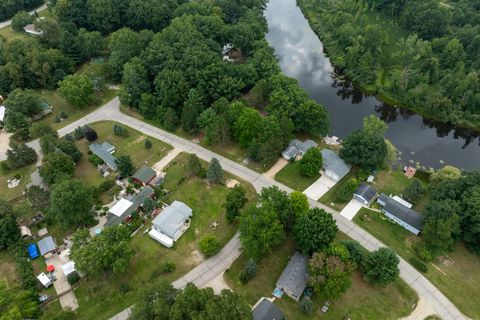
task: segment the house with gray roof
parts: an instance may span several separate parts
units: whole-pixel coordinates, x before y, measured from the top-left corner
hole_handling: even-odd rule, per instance
[[[182,202],[178,201],[174,201],[171,205],[165,208],[152,222],[153,228],[159,232],[167,236],[173,240],[173,241],[177,241],[184,232],[185,232],[189,225],[189,222],[192,216],[192,209]]]
[[[289,261],[286,267],[282,273],[276,284],[277,289],[281,290],[281,291],[294,300],[299,301],[306,287],[308,278],[307,266],[308,258],[304,255],[297,251],[296,251]]]
[[[401,202],[392,197],[382,193],[377,199],[377,203],[382,206],[382,211],[386,216],[412,233],[417,235],[421,232],[423,225],[423,216],[406,206]]]
[[[290,141],[289,145],[282,153],[282,157],[288,160],[294,159],[299,156],[303,156],[308,150],[312,148],[316,148],[318,145],[315,141],[308,139],[302,142],[302,141],[295,139]]]
[[[130,218],[133,214],[139,210],[145,200],[154,196],[154,190],[148,186],[143,188],[137,193],[122,199],[113,206],[108,212],[106,226],[111,226],[118,225],[123,223]]]
[[[103,160],[106,165],[113,171],[117,170],[116,159],[112,154],[115,152],[115,147],[111,144],[108,142],[103,142],[102,144],[94,143],[90,144],[89,146],[89,150],[94,154]]]
[[[150,184],[157,176],[157,172],[153,169],[150,167],[143,167],[138,170],[135,173],[132,177],[133,180],[140,184],[144,186]]]
[[[37,244],[41,255],[43,256],[49,253],[51,253],[57,250],[57,247],[52,236],[48,236],[40,240]]]
[[[285,317],[281,310],[271,301],[263,296],[257,303],[253,306],[252,311],[253,320],[281,320],[285,319]]]
[[[337,182],[347,175],[351,168],[351,166],[346,163],[343,159],[341,159],[337,153],[331,150],[327,149],[323,149],[321,152],[323,159],[323,167],[321,173],[326,175],[329,178]]]
[[[358,201],[367,206],[369,206],[373,201],[377,195],[378,194],[376,190],[371,186],[365,183],[361,183],[357,189],[354,193],[353,197]]]

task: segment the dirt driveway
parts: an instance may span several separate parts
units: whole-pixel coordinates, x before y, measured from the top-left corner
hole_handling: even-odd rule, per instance
[[[55,254],[45,261],[47,265],[54,265],[55,269],[55,276],[57,280],[53,282],[56,292],[59,297],[59,301],[61,305],[64,310],[68,309],[75,310],[78,308],[78,304],[77,300],[73,291],[71,291],[71,286],[63,272],[61,266],[67,262],[61,259],[60,255]]]

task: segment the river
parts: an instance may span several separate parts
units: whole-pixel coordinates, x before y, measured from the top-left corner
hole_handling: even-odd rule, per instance
[[[373,96],[368,96],[337,75],[330,61],[323,52],[323,44],[311,28],[294,0],[269,0],[265,14],[269,29],[267,36],[268,41],[275,51],[282,69],[285,74],[298,80],[301,87],[305,89],[314,100],[326,107],[331,119],[331,134],[343,138],[353,129],[362,127],[362,118],[371,114],[375,114],[389,124],[386,136],[397,148],[400,152],[400,163],[418,165],[427,168],[439,168],[447,164],[453,165],[467,170],[480,169],[480,143],[479,134],[472,130],[456,128],[450,125],[431,121],[407,110],[388,105],[378,100]]]

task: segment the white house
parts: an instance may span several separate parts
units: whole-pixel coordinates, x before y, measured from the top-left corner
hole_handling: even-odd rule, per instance
[[[174,201],[171,205],[165,208],[152,222],[152,230],[149,234],[152,238],[167,246],[167,247],[173,245],[173,241],[177,241],[184,232],[186,231],[190,224],[190,220],[192,216],[192,209],[182,202],[178,201]],[[165,237],[170,238],[171,241],[166,239]]]
[[[347,175],[350,170],[351,166],[345,163],[344,160],[339,157],[337,153],[331,150],[327,149],[323,149],[321,152],[323,159],[323,163],[322,174],[324,174],[331,179],[338,182],[346,175]]]

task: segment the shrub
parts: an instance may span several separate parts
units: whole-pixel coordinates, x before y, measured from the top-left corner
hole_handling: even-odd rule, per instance
[[[210,257],[216,254],[220,249],[220,244],[218,240],[215,236],[211,235],[206,235],[201,239],[199,244],[200,246],[200,250],[206,257]]]
[[[410,264],[418,270],[423,273],[426,273],[428,270],[428,266],[425,262],[420,259],[416,257],[411,257],[409,260]]]
[[[73,135],[72,134],[69,134],[65,135],[65,140],[69,142],[74,142],[75,140]]]
[[[313,303],[309,297],[305,297],[300,301],[300,305],[301,311],[305,314],[310,314],[312,311],[313,307]]]
[[[241,283],[245,284],[256,276],[256,264],[255,260],[251,259],[246,263],[244,270],[240,273],[239,279]]]
[[[113,131],[115,135],[123,137],[127,137],[128,135],[128,130],[124,127],[118,124],[114,124],[113,129]]]
[[[344,245],[348,250],[350,255],[351,260],[357,264],[358,265],[362,265],[363,262],[368,253],[369,252],[356,241],[354,240],[343,240],[339,242]]]
[[[58,116],[55,116],[54,121],[54,123],[59,123],[63,120]]]
[[[88,156],[89,163],[90,161],[93,165],[98,166],[103,164],[105,162],[102,159],[97,156],[93,154],[92,154]]]
[[[83,127],[77,127],[74,131],[74,136],[75,140],[79,140],[85,137],[85,128]]]
[[[73,273],[69,275],[68,275],[67,279],[70,285],[74,285],[76,283],[80,280],[80,276],[75,272]]]
[[[432,251],[425,245],[424,244],[420,244],[415,247],[415,250],[420,259],[424,261],[425,262],[429,262],[433,261],[434,257],[434,255]]]
[[[68,118],[68,116],[65,112],[61,112],[60,115],[61,118],[64,119]]]
[[[149,280],[153,280],[157,278],[161,275],[162,271],[159,269],[155,268],[151,273],[149,278],[151,279]]]
[[[162,266],[162,272],[165,273],[169,273],[173,272],[176,268],[176,267],[175,263],[170,261],[166,261]]]
[[[1,161],[0,164],[0,170],[4,172],[10,171],[8,170],[10,169],[6,160],[5,161]]]
[[[353,194],[357,188],[358,186],[358,182],[356,179],[352,178],[345,184],[340,187],[337,191],[335,195],[335,201],[339,203],[344,203],[350,200]]]
[[[120,290],[121,294],[125,294],[129,292],[130,290],[131,292],[131,287],[128,283],[122,282],[124,283],[121,283],[119,287],[119,292]]]
[[[198,173],[198,177],[202,179],[205,179],[207,175],[206,174],[206,169],[202,167]]]
[[[145,149],[151,149],[152,147],[152,143],[147,137],[144,141],[144,145]]]
[[[26,11],[20,11],[12,17],[11,25],[12,29],[16,31],[23,31],[23,27],[34,22],[34,17],[30,16]]]
[[[99,193],[107,192],[108,191],[114,186],[115,186],[115,181],[110,179],[106,179],[108,180],[105,180],[99,185],[97,189]]]

